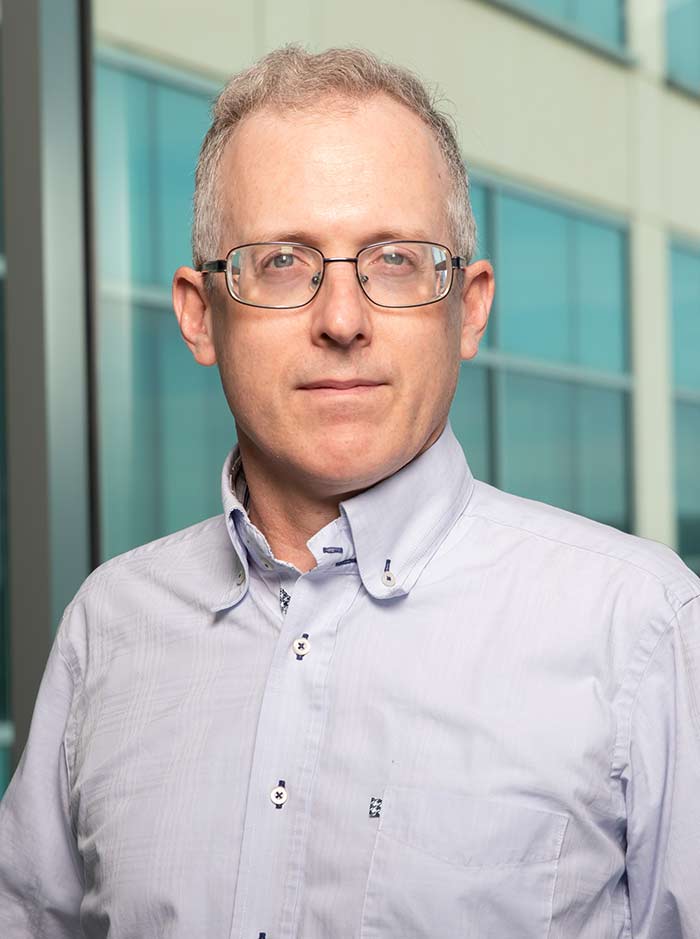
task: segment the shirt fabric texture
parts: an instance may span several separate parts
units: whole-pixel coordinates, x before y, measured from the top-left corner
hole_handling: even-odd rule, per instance
[[[222,468],[223,514],[109,560],[88,577],[62,617],[39,693],[27,747],[0,808],[0,935],[5,939],[292,939],[428,939],[697,939],[700,935],[700,582],[670,549],[546,505],[509,495],[474,479],[449,425],[435,444],[393,476],[341,504],[340,515],[307,542],[318,564],[306,574],[275,558],[230,485],[235,448]]]

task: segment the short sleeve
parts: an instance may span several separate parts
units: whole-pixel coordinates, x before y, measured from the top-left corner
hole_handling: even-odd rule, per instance
[[[0,935],[6,939],[75,939],[80,935],[79,916],[83,888],[79,856],[70,823],[68,766],[65,748],[65,735],[75,693],[74,673],[67,655],[61,650],[60,630],[52,648],[37,697],[27,744],[18,767],[0,806]]]
[[[633,939],[696,939],[700,934],[700,597],[684,605],[667,631],[660,636],[641,678],[631,717],[628,764],[623,775],[627,807],[627,870]]]

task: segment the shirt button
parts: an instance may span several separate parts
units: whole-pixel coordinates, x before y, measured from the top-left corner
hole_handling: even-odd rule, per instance
[[[277,786],[271,791],[270,796],[271,800],[277,808],[281,808],[286,802],[288,798],[288,793],[284,785],[284,781],[281,780],[278,786]]]
[[[243,583],[245,579],[245,573],[242,569],[238,574],[236,578],[236,584],[239,585],[243,584]]]
[[[273,566],[274,565],[267,560],[262,560],[262,564],[264,568],[268,570],[272,570]]]
[[[395,585],[396,581],[394,574],[388,570],[382,573],[382,583],[387,587],[392,587]]]
[[[307,636],[302,636],[294,640],[293,645],[293,649],[297,656],[302,657],[306,655],[310,650],[310,641]]]

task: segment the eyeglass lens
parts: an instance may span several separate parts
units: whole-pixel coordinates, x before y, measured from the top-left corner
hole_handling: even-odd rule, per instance
[[[230,290],[236,299],[252,305],[276,308],[289,308],[306,304],[320,287],[324,274],[324,261],[321,252],[311,247],[293,244],[266,243],[241,246],[228,255],[226,275]],[[404,307],[434,302],[446,294],[451,283],[451,259],[444,247],[430,243],[396,242],[366,247],[357,255],[357,275],[363,290],[370,300],[382,306]]]

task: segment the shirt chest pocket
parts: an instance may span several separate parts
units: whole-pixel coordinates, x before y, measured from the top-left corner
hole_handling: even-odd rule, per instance
[[[546,939],[549,931],[558,863],[568,819],[566,815],[524,807],[519,804],[488,800],[446,790],[427,791],[391,786],[384,795],[363,909],[361,939],[385,939],[386,935],[417,939],[506,939]]]

